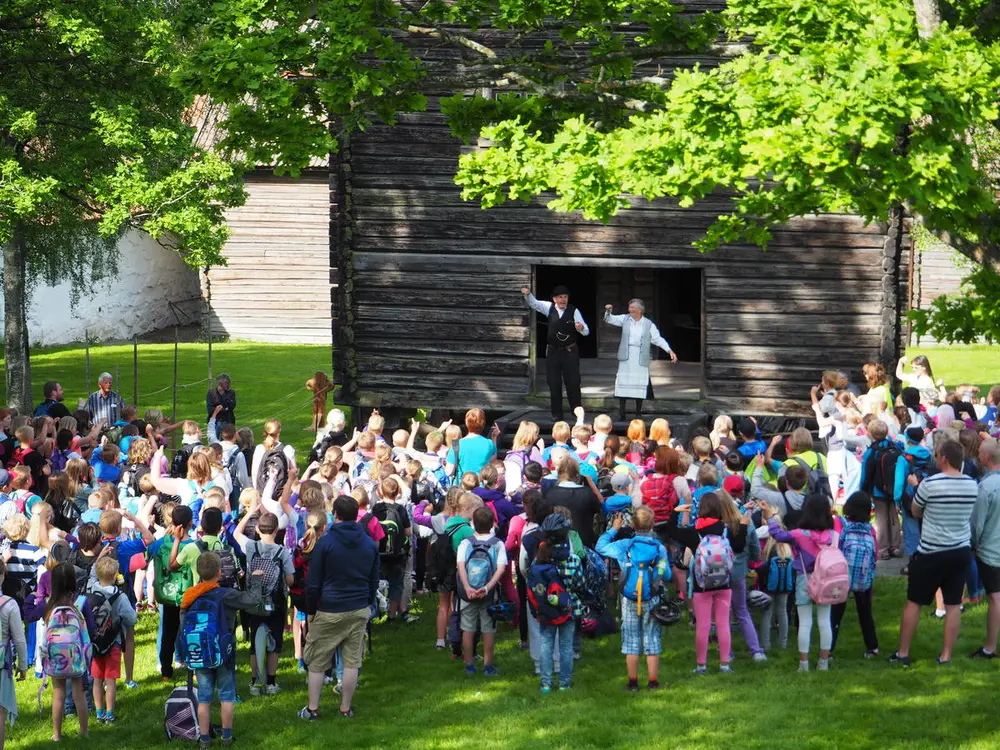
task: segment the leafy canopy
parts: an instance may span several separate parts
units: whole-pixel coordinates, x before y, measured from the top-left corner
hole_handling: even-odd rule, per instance
[[[191,99],[170,84],[170,76],[180,53],[170,26],[173,4],[114,0],[6,0],[0,9],[0,243],[10,242],[17,227],[27,239],[29,261],[49,276],[61,274],[76,277],[73,251],[88,247],[105,254],[121,229],[139,225],[153,236],[174,243],[193,267],[219,263],[226,234],[222,219],[223,207],[240,203],[244,194],[237,170],[218,155],[194,147],[194,129],[182,119]]]

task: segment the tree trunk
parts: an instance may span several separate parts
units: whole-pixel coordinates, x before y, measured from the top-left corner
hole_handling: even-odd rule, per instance
[[[924,39],[930,38],[937,30],[941,23],[941,12],[939,0],[913,0],[913,3],[920,37]]]
[[[4,341],[7,405],[18,409],[20,413],[31,414],[33,406],[31,385],[26,303],[27,292],[26,281],[27,249],[25,235],[21,224],[16,224],[10,241],[3,246]]]

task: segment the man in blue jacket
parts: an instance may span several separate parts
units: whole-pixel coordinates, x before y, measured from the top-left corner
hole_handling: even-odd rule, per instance
[[[376,596],[379,580],[379,555],[377,545],[357,521],[358,503],[350,497],[342,495],[333,502],[334,525],[316,544],[310,557],[305,593],[308,633],[303,655],[308,671],[309,703],[299,713],[300,718],[313,721],[319,717],[318,709],[325,673],[332,668],[336,648],[341,647],[344,666],[340,712],[345,717],[353,716],[351,703],[357,684],[363,653],[365,631]]]

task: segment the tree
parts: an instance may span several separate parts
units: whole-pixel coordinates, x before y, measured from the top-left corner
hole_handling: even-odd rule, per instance
[[[423,107],[425,90],[457,92],[441,105],[457,135],[484,138],[491,146],[463,155],[457,177],[465,196],[486,206],[553,193],[549,207],[604,221],[629,205],[625,195],[677,198],[686,207],[721,189],[733,193],[730,210],[718,218],[697,245],[705,250],[747,240],[766,247],[772,229],[795,215],[845,211],[883,222],[898,205],[919,216],[927,229],[978,262],[1000,270],[1000,221],[996,163],[979,152],[976,134],[991,129],[1000,116],[997,102],[999,2],[984,0],[945,3],[938,0],[730,0],[725,11],[691,16],[666,0],[566,3],[561,0],[368,0],[355,4],[271,0],[252,4],[222,0],[207,11],[192,2],[182,32],[200,38],[175,80],[187,90],[210,93],[231,107],[228,146],[295,171],[313,154],[335,149],[335,132],[364,127],[374,116],[391,123],[397,112]],[[721,28],[734,40],[715,68],[677,69],[671,78],[658,72],[675,54],[710,48]]]
[[[139,227],[173,247],[195,268],[221,262],[221,248],[227,235],[221,219],[224,207],[241,203],[244,195],[237,170],[217,155],[194,147],[193,129],[182,121],[189,99],[169,83],[179,52],[170,29],[172,4],[109,0],[7,0],[0,9],[0,243],[3,247],[4,337],[8,404],[30,412],[32,401],[25,302],[34,278],[70,278],[82,286],[114,264],[114,240],[127,227]]]

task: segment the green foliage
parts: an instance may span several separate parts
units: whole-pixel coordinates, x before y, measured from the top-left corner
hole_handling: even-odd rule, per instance
[[[7,0],[0,13],[0,244],[10,240],[17,225],[26,230],[29,268],[42,271],[48,280],[70,277],[78,288],[114,269],[113,241],[126,227],[141,227],[153,236],[174,242],[193,266],[222,263],[221,248],[226,234],[221,222],[223,208],[244,201],[238,170],[215,155],[202,152],[193,144],[194,131],[182,118],[191,100],[170,84],[180,51],[170,30],[175,4],[112,0],[75,0],[71,4],[54,0]]]
[[[952,343],[969,344],[984,340],[992,344],[1000,342],[1000,276],[991,266],[971,265],[969,273],[963,278],[959,294],[952,296],[940,296],[933,300],[929,309],[911,310],[907,313],[918,336],[930,335],[937,340]]]

